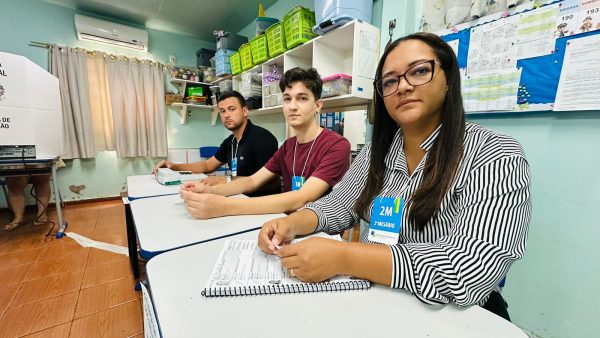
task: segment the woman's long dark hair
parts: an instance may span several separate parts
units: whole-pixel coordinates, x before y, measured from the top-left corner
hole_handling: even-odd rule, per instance
[[[454,178],[462,157],[465,126],[465,118],[461,93],[460,76],[456,57],[451,47],[436,35],[428,33],[415,33],[399,39],[388,45],[378,65],[376,73],[376,79],[381,78],[383,65],[390,52],[398,46],[401,42],[409,40],[418,40],[424,42],[432,49],[445,73],[448,89],[441,113],[441,128],[438,136],[428,153],[423,172],[423,179],[420,185],[408,201],[409,213],[409,220],[418,230],[422,231],[430,220],[439,210],[442,201]],[[370,164],[366,183],[353,208],[362,219],[368,219],[370,204],[382,189],[386,170],[385,159],[395,135],[399,128],[386,109],[383,98],[374,89],[374,110],[375,114],[371,146]]]

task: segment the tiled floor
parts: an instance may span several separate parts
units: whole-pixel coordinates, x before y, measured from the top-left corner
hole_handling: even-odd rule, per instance
[[[30,222],[10,232],[0,230],[0,337],[143,337],[143,327],[140,294],[134,291],[134,284],[127,256],[91,248],[84,248],[68,237],[60,239],[45,236],[51,226],[34,226]],[[123,246],[127,246],[123,202],[113,201],[71,205],[64,209],[64,219],[70,223],[67,232],[74,232],[92,239]],[[9,222],[9,213],[5,211],[0,214],[0,225]],[[55,213],[51,212],[52,217],[55,221]]]

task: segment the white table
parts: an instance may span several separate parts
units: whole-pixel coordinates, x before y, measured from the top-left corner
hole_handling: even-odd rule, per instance
[[[136,175],[127,177],[127,184],[128,200],[130,201],[141,198],[169,195],[178,194],[181,187],[181,185],[163,185],[157,182],[155,175]]]
[[[131,266],[133,274],[136,279],[139,277],[139,273],[137,257],[137,240],[129,203],[134,200],[144,198],[179,194],[178,193],[182,185],[163,185],[157,182],[155,175],[148,174],[150,175],[136,175],[127,177],[127,198],[123,198],[124,207],[125,207],[126,224],[128,243],[128,248]]]
[[[224,241],[220,240],[200,245],[196,245],[168,252],[153,258],[147,263],[147,273],[156,317],[162,336],[170,338],[203,336],[210,337],[383,337],[458,337],[462,338],[475,337],[497,338],[528,337],[518,327],[478,306],[459,308],[455,305],[435,306],[423,304],[406,291],[375,285],[369,291],[351,291],[296,294],[206,298],[200,294],[210,274]],[[257,239],[257,230],[235,237]]]
[[[0,159],[0,176],[13,176],[34,175],[51,174],[52,182],[52,189],[57,215],[58,226],[59,228],[56,235],[56,238],[62,238],[68,223],[63,220],[59,187],[56,171],[56,165],[59,159],[58,157],[47,157],[49,158]],[[7,199],[7,204],[9,203]]]
[[[169,195],[157,197],[139,199],[131,201],[130,205],[138,241],[140,245],[140,255],[148,259],[160,253],[194,244],[206,242],[260,228],[266,222],[275,218],[284,217],[282,213],[277,214],[230,216],[202,220],[193,218],[186,209],[185,205],[179,195]],[[229,198],[248,198],[242,195]]]

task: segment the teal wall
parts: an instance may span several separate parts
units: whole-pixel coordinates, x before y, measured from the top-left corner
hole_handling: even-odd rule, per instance
[[[0,4],[0,51],[23,55],[47,70],[48,51],[43,48],[29,46],[29,41],[56,43],[60,45],[73,46],[100,50],[112,53],[156,60],[167,64],[169,55],[176,55],[178,65],[196,65],[195,51],[200,48],[214,48],[214,42],[203,41],[190,36],[170,33],[149,29],[149,54],[127,49],[77,40],[74,24],[75,10],[50,4],[39,0],[2,0]],[[58,175],[61,193],[65,201],[116,196],[124,189],[127,176],[148,173],[159,159],[141,158],[117,159],[114,152],[99,152],[95,159],[66,161],[67,167],[59,170]],[[186,125],[180,125],[176,111],[169,109],[167,113],[168,135],[169,147],[198,147],[202,145],[219,145],[226,131],[218,121],[215,127],[210,126],[210,112],[206,110],[193,110]],[[73,193],[67,188],[71,185],[85,185],[86,189],[82,190],[80,194]],[[6,205],[2,194],[0,206]]]
[[[515,137],[523,146],[531,168],[533,210],[525,258],[514,264],[508,275],[506,286],[503,293],[509,304],[509,311],[514,323],[530,333],[545,338],[574,337],[596,337],[600,331],[600,311],[596,309],[600,298],[597,291],[600,278],[600,247],[597,242],[600,237],[600,176],[597,171],[600,166],[600,111],[582,112],[549,112],[506,114],[468,115],[467,120]],[[387,33],[387,21],[396,17],[398,23],[394,39],[415,31],[421,14],[420,2],[404,0],[382,0],[383,4],[381,21],[382,37]],[[382,38],[382,46],[387,41]]]

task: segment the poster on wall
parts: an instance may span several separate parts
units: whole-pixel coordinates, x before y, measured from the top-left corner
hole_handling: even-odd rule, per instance
[[[568,41],[558,87],[557,94],[554,106],[554,110],[570,111],[571,110],[600,110],[600,34],[596,34],[585,37],[574,39]]]
[[[522,59],[535,57],[549,54],[554,50],[555,38],[555,29],[556,19],[559,12],[559,4],[553,4],[526,12],[519,15],[519,27],[517,33],[517,58]]]
[[[592,31],[600,29],[600,0],[582,0],[579,15],[579,33],[583,33]]]
[[[556,25],[554,34],[556,38],[560,38],[573,35],[579,33],[579,18],[580,4],[581,0],[565,0],[559,4],[559,13],[556,19]]]

